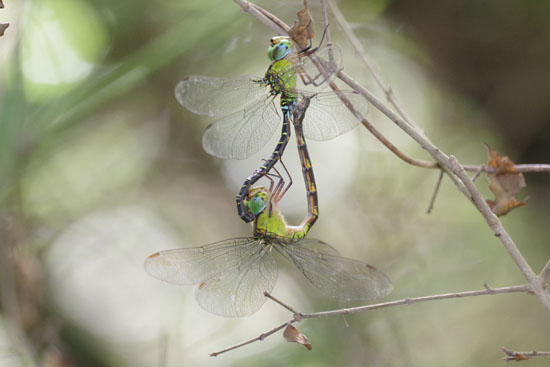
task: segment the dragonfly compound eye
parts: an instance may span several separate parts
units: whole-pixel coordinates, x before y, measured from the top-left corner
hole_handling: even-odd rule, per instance
[[[277,61],[282,59],[290,54],[291,50],[291,45],[290,41],[284,40],[281,41],[273,45],[268,48],[268,58],[272,61]]]
[[[251,214],[256,215],[263,211],[267,205],[267,202],[264,197],[260,196],[254,196],[248,201],[247,205],[249,210]]]

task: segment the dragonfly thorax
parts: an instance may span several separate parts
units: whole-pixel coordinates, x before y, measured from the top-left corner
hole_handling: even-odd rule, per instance
[[[281,94],[283,98],[287,98],[296,99],[296,74],[292,62],[286,59],[281,59],[283,60],[274,61],[268,69],[265,75],[265,82],[270,86],[272,95]]]

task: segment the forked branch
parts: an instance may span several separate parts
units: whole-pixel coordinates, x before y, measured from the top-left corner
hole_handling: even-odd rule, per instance
[[[518,362],[521,361],[528,360],[534,357],[538,357],[542,356],[546,357],[550,357],[550,352],[539,352],[532,350],[534,351],[526,352],[517,352],[509,350],[504,347],[501,347],[501,350],[507,355],[503,359],[508,362],[509,361],[514,361]]]
[[[479,296],[509,293],[532,293],[528,285],[524,285],[496,288],[490,288],[484,284],[484,289],[480,290],[450,293],[419,297],[408,298],[392,301],[349,308],[340,309],[313,313],[301,313],[297,311],[293,307],[273,296],[266,291],[264,295],[292,313],[293,313],[293,318],[268,331],[263,333],[256,337],[232,346],[210,354],[210,356],[217,356],[224,353],[264,339],[289,325],[302,321],[304,319],[324,317],[339,316],[355,313],[370,311],[378,309],[438,300]]]

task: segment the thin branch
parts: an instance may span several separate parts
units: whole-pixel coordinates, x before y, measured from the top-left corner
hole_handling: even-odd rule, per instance
[[[544,267],[541,272],[539,276],[539,280],[540,279],[542,283],[546,283],[547,280],[550,275],[550,260],[549,260]]]
[[[241,8],[244,11],[252,15],[262,23],[274,31],[279,35],[288,34],[289,27],[277,18],[270,13],[254,4],[246,0],[234,0]]]
[[[294,318],[278,326],[267,332],[263,333],[256,337],[243,342],[210,354],[211,357],[215,357],[223,353],[239,348],[257,341],[261,341],[280,330],[293,323],[297,321]]]
[[[280,34],[288,35],[288,31],[290,27],[277,17],[260,7],[246,0],[233,0],[240,6],[242,10],[250,14],[266,25],[269,28]],[[398,121],[408,124],[394,113],[373,95],[342,71],[339,71],[338,77],[363,96],[389,118],[401,127]],[[412,165],[424,168],[435,169],[441,168],[437,163],[415,159],[407,156],[381,135],[368,121],[364,126],[380,141],[402,160]],[[550,164],[520,164],[514,166],[518,172],[543,172],[550,173]],[[466,171],[476,172],[481,169],[482,172],[495,173],[497,169],[480,165],[463,165]],[[432,145],[432,151],[438,149]],[[426,147],[420,144],[422,147],[430,152]],[[410,135],[409,131],[403,129]],[[419,141],[412,136],[414,140]]]
[[[431,199],[427,210],[427,214],[430,214],[432,210],[441,184],[444,172],[445,171],[441,170],[440,171],[436,185]]]
[[[397,99],[390,85],[382,78],[381,74],[368,57],[360,41],[356,36],[336,4],[331,0],[327,0],[332,12],[345,35],[347,36],[360,59],[373,76],[376,82],[383,91],[387,99],[404,119],[406,121],[421,131],[422,130],[418,127],[400,104]]]
[[[337,74],[338,78],[364,97],[370,103],[385,115],[424,149],[438,162],[440,167],[447,173],[461,192],[474,203],[477,208],[482,214],[489,226],[500,240],[528,282],[532,290],[537,296],[545,308],[550,312],[550,295],[546,292],[538,278],[525,260],[515,244],[503,227],[497,216],[492,212],[464,169],[454,157],[449,157],[436,146],[419,130],[404,120],[364,87],[357,83],[341,69]],[[360,116],[353,106],[343,95],[332,81],[331,86],[351,112],[369,129],[368,121]],[[426,162],[430,167],[436,163]],[[234,0],[240,2],[245,0]],[[474,171],[480,168],[476,167]]]
[[[518,164],[514,165],[514,169],[518,172],[525,173],[550,173],[550,164]],[[477,171],[489,173],[496,173],[497,169],[493,167],[488,167],[485,165],[463,165],[463,167],[466,171],[473,172],[477,172]]]
[[[532,350],[534,351],[526,352],[517,352],[509,350],[504,347],[501,347],[501,349],[507,356],[502,359],[508,362],[509,361],[514,361],[518,362],[524,360],[528,360],[532,358],[533,357],[540,357],[538,356],[550,357],[550,352],[544,352],[546,351],[539,352]]]
[[[524,285],[496,288],[490,288],[485,285],[485,289],[481,290],[451,293],[412,298],[407,298],[399,300],[344,309],[305,314],[297,312],[292,307],[270,295],[267,291],[263,294],[294,314],[293,318],[267,332],[263,333],[256,337],[216,352],[209,354],[214,357],[226,352],[239,348],[257,341],[261,341],[280,330],[289,325],[302,321],[302,319],[345,315],[352,313],[364,312],[377,309],[430,301],[446,299],[458,298],[509,293],[518,293],[522,292],[531,293],[529,285]]]
[[[300,314],[297,311],[290,306],[273,296],[269,293],[266,290],[264,293],[264,297],[265,296],[288,310],[292,313],[296,315],[296,314]]]
[[[498,288],[490,288],[486,286],[483,290],[470,291],[450,293],[427,296],[420,297],[408,298],[392,301],[374,304],[342,309],[327,311],[305,314],[300,314],[300,319],[336,316],[362,312],[378,309],[424,302],[440,300],[446,299],[461,298],[489,295],[508,293],[531,293],[530,287],[527,285],[521,285],[517,286],[514,286]]]
[[[491,210],[465,171],[460,165],[454,156],[450,156],[449,160],[451,164],[451,168],[456,175],[460,178],[472,196],[472,200],[474,204],[483,216],[491,229],[499,239],[522,273],[527,280],[531,289],[537,296],[548,312],[550,312],[550,295],[546,292],[538,278],[526,261],[510,236],[504,228],[501,222],[498,218]]]
[[[329,27],[329,22],[327,10],[326,5],[326,0],[321,0],[321,8],[323,16],[323,21],[326,32],[327,43],[330,44],[332,43],[331,34]]]
[[[480,175],[482,171],[485,166],[486,165],[481,165],[483,166],[480,166],[478,170],[477,170],[472,178],[472,182],[475,182]]]

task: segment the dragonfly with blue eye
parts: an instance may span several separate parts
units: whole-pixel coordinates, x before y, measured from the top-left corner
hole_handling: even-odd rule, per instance
[[[255,217],[253,221],[253,235],[249,237],[234,238],[199,247],[162,251],[149,256],[145,262],[145,270],[155,278],[178,285],[196,285],[195,298],[199,305],[208,312],[227,317],[239,317],[251,315],[260,309],[266,299],[263,292],[271,292],[275,285],[278,273],[277,264],[273,255],[277,253],[294,264],[310,283],[327,295],[344,300],[367,300],[387,296],[392,290],[391,282],[385,274],[369,264],[340,256],[336,249],[320,240],[305,238],[319,215],[316,185],[302,126],[304,115],[313,97],[304,97],[293,109],[293,121],[307,195],[308,212],[299,226],[289,226],[277,205],[285,190],[284,180],[275,168],[276,174],[268,173],[279,180],[268,189],[262,186],[250,189],[243,201],[247,211]]]
[[[306,138],[314,140],[328,140],[347,132],[356,126],[358,122],[355,117],[333,92],[319,92],[331,82],[341,67],[341,52],[335,45],[329,44],[321,48],[308,49],[296,54],[292,52],[292,42],[289,37],[272,37],[268,51],[268,58],[272,61],[263,78],[246,77],[225,79],[202,76],[190,76],[179,82],[176,88],[176,96],[181,105],[195,113],[219,118],[206,129],[203,138],[203,147],[208,153],[221,158],[245,159],[255,153],[266,144],[282,120],[282,128],[279,140],[270,158],[248,178],[244,182],[236,197],[238,214],[245,222],[250,222],[255,218],[245,208],[244,199],[251,186],[267,173],[282,156],[291,135],[292,113],[299,98],[308,97],[311,101],[308,113],[303,122],[303,127]],[[367,114],[367,105],[359,94],[345,90],[343,94],[357,107],[360,114]],[[276,97],[280,99],[278,109],[275,103]],[[320,71],[316,65],[322,65],[324,70]]]

